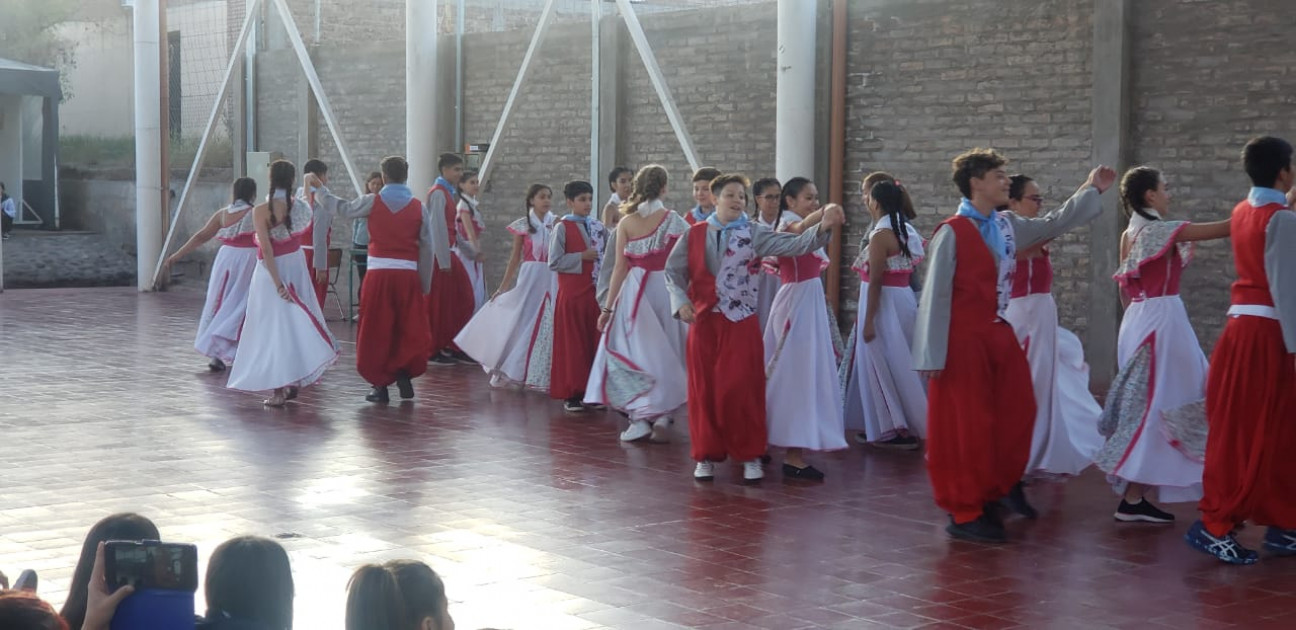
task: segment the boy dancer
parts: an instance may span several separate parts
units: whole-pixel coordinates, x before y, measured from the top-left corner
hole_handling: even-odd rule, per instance
[[[384,186],[377,195],[365,195],[348,203],[333,195],[310,175],[305,178],[306,185],[317,185],[316,196],[325,216],[339,215],[351,219],[367,217],[370,238],[366,279],[361,288],[360,312],[356,348],[357,371],[374,387],[365,400],[377,403],[389,402],[388,386],[396,383],[401,399],[412,399],[414,395],[411,379],[425,373],[428,360],[429,335],[423,297],[429,292],[432,275],[432,250],[429,230],[433,217],[407,186],[408,164],[403,157],[386,157],[380,164]]]
[[[689,425],[696,480],[707,481],[714,479],[714,463],[730,458],[744,463],[744,482],[755,483],[764,477],[760,461],[766,449],[764,350],[760,325],[756,316],[761,258],[767,256],[793,256],[807,254],[825,245],[832,228],[845,222],[842,208],[832,204],[824,208],[823,222],[799,235],[777,233],[750,223],[746,215],[748,182],[742,175],[725,175],[711,179],[711,192],[719,199],[716,212],[690,228],[674,246],[667,262],[666,275],[676,317],[690,324],[687,343]]]
[[[722,175],[718,169],[711,167],[702,167],[695,172],[692,180],[693,196],[697,204],[684,218],[691,226],[704,221],[716,210],[716,200],[711,190],[711,181]]]
[[[455,193],[463,172],[463,160],[457,154],[445,153],[438,158],[439,177],[428,192],[426,205],[431,216],[431,243],[435,261],[431,289],[426,302],[428,324],[431,334],[431,362],[440,365],[452,364],[456,361],[472,362],[453,345],[453,339],[472,317],[476,308],[471,280],[461,260],[451,251],[456,243],[457,206],[455,202]]]
[[[320,159],[310,159],[303,165],[303,185],[297,192],[297,197],[306,203],[311,209],[312,229],[304,236],[301,248],[307,258],[308,266],[311,270],[313,284],[319,305],[323,309],[328,290],[329,271],[327,262],[329,243],[331,236],[331,216],[322,211],[317,199],[318,189],[328,185],[328,166]],[[305,184],[306,176],[314,175],[319,184],[313,188]]]
[[[1296,215],[1289,208],[1293,188],[1292,145],[1276,137],[1261,137],[1248,142],[1243,152],[1243,166],[1253,185],[1248,197],[1231,212],[1231,239],[1238,281],[1234,282],[1228,322],[1212,356],[1206,391],[1206,411],[1209,424],[1203,478],[1202,519],[1192,525],[1185,537],[1191,546],[1231,564],[1253,564],[1259,554],[1238,544],[1232,531],[1247,519],[1268,527],[1262,545],[1274,555],[1296,555],[1296,435],[1296,391],[1291,387],[1296,377]]]
[[[1098,196],[1115,182],[1116,172],[1100,165],[1064,206],[1043,218],[1028,219],[994,210],[1008,204],[1010,180],[1004,168],[1007,160],[991,149],[974,149],[953,160],[953,178],[964,198],[955,216],[940,224],[932,240],[913,342],[915,368],[930,380],[928,410],[928,468],[936,503],[951,515],[950,536],[982,542],[1005,542],[1004,529],[993,503],[1006,497],[1016,512],[1030,512],[1020,485],[1030,453],[1036,409],[1028,362],[1011,326],[1002,318],[1010,297],[1016,251],[1047,241],[1095,218],[1102,212]]]
[[[572,181],[563,188],[566,202],[571,211],[554,226],[549,245],[548,266],[558,274],[558,290],[554,305],[554,323],[551,377],[549,393],[552,398],[566,401],[563,408],[569,412],[583,412],[587,407],[583,404],[584,392],[598,344],[597,322],[601,311],[596,298],[596,281],[600,259],[607,242],[608,230],[599,220],[591,217],[593,188],[587,181]]]

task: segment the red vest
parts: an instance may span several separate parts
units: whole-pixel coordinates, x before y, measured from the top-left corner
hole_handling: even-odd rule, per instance
[[[1276,213],[1284,210],[1281,205],[1275,203],[1256,208],[1246,200],[1236,206],[1231,216],[1231,239],[1237,277],[1231,291],[1231,303],[1235,305],[1253,305],[1274,306],[1265,268],[1264,259],[1267,226]]]
[[[688,262],[690,279],[687,294],[693,306],[695,314],[699,314],[710,311],[718,302],[718,295],[716,291],[716,277],[709,269],[706,262],[706,250],[708,234],[708,223],[700,222],[693,225],[688,232],[689,241]]]
[[[444,207],[444,219],[447,225],[447,230],[450,247],[454,247],[457,242],[457,227],[456,223],[458,210],[452,194],[449,189],[439,183],[429,189],[428,195],[429,203],[433,194],[439,192],[445,195],[446,199]],[[432,217],[432,221],[438,218]]]
[[[1053,277],[1053,269],[1048,251],[1044,250],[1043,255],[1027,259],[1018,259],[1014,273],[1011,297],[1017,298],[1035,294],[1050,294]]]
[[[594,260],[583,260],[580,273],[557,273],[559,291],[563,293],[575,293],[594,290],[594,281],[593,274]],[[581,253],[589,249],[586,245],[582,230],[576,222],[570,221],[559,221],[565,231],[565,253]]]
[[[937,229],[947,228],[953,230],[957,245],[955,262],[956,268],[953,281],[951,305],[950,334],[967,333],[976,334],[989,328],[998,318],[998,273],[995,259],[977,227],[970,218],[955,216],[943,222]]]
[[[368,221],[370,236],[368,255],[372,257],[417,261],[419,257],[419,235],[424,228],[422,218],[422,203],[417,199],[411,199],[409,203],[398,212],[393,212],[384,202],[380,195],[376,194]]]

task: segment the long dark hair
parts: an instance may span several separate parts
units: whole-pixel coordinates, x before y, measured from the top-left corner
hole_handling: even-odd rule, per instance
[[[656,164],[650,164],[641,168],[632,180],[632,189],[629,198],[622,202],[619,209],[623,216],[627,216],[636,212],[641,204],[649,201],[658,199],[664,193],[669,179],[667,170],[663,166]]]
[[[411,560],[395,560],[382,565],[371,564],[360,567],[353,575],[348,586],[345,619],[345,630],[381,630],[418,627],[419,622],[428,617],[432,617],[440,628],[446,624],[442,614],[447,604],[444,584],[438,575],[424,563]]]
[[[780,198],[780,211],[786,211],[790,209],[790,205],[788,201],[789,196],[793,199],[797,198],[804,188],[812,183],[809,179],[802,177],[794,177],[783,185]]]
[[[256,191],[256,181],[248,177],[240,177],[233,182],[232,190],[233,201],[243,201],[251,205],[255,205]]]
[[[902,254],[907,258],[913,258],[908,243],[908,223],[905,210],[905,198],[903,188],[895,183],[887,181],[881,181],[871,186],[870,195],[890,220],[892,231],[896,237]]]
[[[256,622],[258,626],[272,630],[287,630],[292,628],[294,585],[288,555],[282,546],[270,539],[252,536],[246,536],[228,540],[217,547],[210,557],[205,580],[205,592],[208,618],[218,618],[223,614],[235,619]]]
[[[889,182],[895,184],[900,187],[903,203],[903,209],[905,217],[911,221],[918,217],[907,189],[892,174],[881,171],[873,171],[864,176],[861,182],[862,188],[871,190],[871,188],[880,182]]]
[[[552,190],[549,186],[542,184],[532,184],[529,188],[526,197],[526,201],[524,209],[524,216],[527,220],[528,232],[532,234],[536,233],[536,227],[530,223],[530,211],[532,207],[532,202],[541,191],[549,191],[552,196]]]
[[[270,212],[271,226],[276,225],[273,209],[275,191],[281,189],[285,191],[288,210],[285,216],[284,225],[291,234],[292,228],[292,210],[294,203],[295,166],[289,161],[281,159],[271,163],[269,171],[269,190],[268,205]]]
[[[144,540],[158,540],[160,536],[157,528],[151,520],[134,513],[119,513],[104,518],[92,526],[84,541],[80,556],[73,575],[69,593],[60,613],[72,630],[80,630],[84,622],[86,611],[89,583],[99,543],[111,540],[137,541]]]
[[[1154,168],[1146,166],[1140,166],[1129,169],[1122,178],[1120,186],[1120,195],[1123,209],[1127,217],[1137,214],[1148,220],[1159,220],[1158,216],[1148,212],[1145,208],[1145,196],[1147,192],[1155,191],[1160,184],[1162,176],[1161,172]]]

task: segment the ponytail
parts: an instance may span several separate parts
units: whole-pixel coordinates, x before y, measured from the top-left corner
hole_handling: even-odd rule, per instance
[[[901,253],[907,258],[913,258],[908,244],[908,221],[906,216],[904,200],[906,196],[902,187],[895,182],[881,181],[871,186],[870,195],[890,220],[891,229],[897,239]]]
[[[669,178],[665,168],[656,164],[650,164],[640,169],[633,179],[631,195],[620,206],[621,215],[627,216],[635,213],[642,203],[657,199],[664,193]]]

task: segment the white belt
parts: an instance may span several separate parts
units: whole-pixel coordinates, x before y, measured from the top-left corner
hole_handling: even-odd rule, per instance
[[[1242,305],[1233,305],[1228,309],[1227,314],[1230,317],[1251,316],[1277,320],[1278,316],[1276,309],[1270,306],[1260,305],[1244,304]]]
[[[367,260],[367,268],[369,271],[378,270],[408,270],[417,271],[417,262],[410,260],[388,258],[369,256]]]

